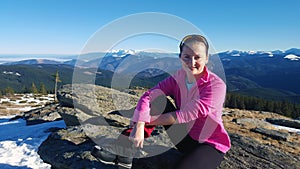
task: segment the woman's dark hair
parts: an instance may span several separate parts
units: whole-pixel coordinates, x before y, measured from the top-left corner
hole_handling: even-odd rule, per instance
[[[208,57],[208,55],[209,45],[206,39],[206,38],[201,35],[188,35],[184,37],[181,42],[179,46],[180,50],[179,58],[181,55],[182,49],[184,45],[190,42],[200,42],[204,43],[204,44],[206,48],[206,53]]]

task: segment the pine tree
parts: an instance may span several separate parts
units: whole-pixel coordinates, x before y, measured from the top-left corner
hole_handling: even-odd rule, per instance
[[[274,111],[274,105],[273,101],[267,101],[265,105],[265,108],[263,108],[267,111],[272,112]]]
[[[283,115],[288,116],[286,117],[291,117],[292,113],[293,109],[292,111],[293,108],[291,104],[290,105],[287,101],[283,101],[285,102],[282,102],[281,106]]]
[[[246,105],[245,107],[245,101],[244,103],[245,100],[243,96],[239,95],[238,95],[236,99],[237,108],[241,109],[245,109]]]
[[[283,114],[281,108],[281,104],[278,102],[274,102],[273,101],[274,105],[273,108],[274,106],[274,111],[272,111],[279,114]]]
[[[229,106],[232,108],[237,108],[237,106],[236,95],[232,95],[231,99],[230,97]]]
[[[60,80],[59,76],[59,72],[57,71],[56,71],[56,74],[52,75],[55,79],[54,78],[55,83],[54,92],[54,101],[57,102],[57,84],[62,81]]]
[[[29,88],[28,87],[24,85],[21,90],[22,93],[30,93],[31,92]]]
[[[47,93],[47,91],[45,85],[42,83],[40,83],[40,93],[44,95],[48,94]]]
[[[225,103],[225,107],[230,107],[229,104],[232,94],[231,93],[227,93],[226,96]]]
[[[298,105],[294,104],[294,110],[292,114],[292,118],[300,118],[300,105]]]
[[[4,90],[4,92],[6,96],[11,96],[15,94],[13,93],[15,93],[13,88],[9,87],[6,87]]]
[[[34,82],[32,82],[31,89],[31,93],[36,94],[40,93],[39,92]]]

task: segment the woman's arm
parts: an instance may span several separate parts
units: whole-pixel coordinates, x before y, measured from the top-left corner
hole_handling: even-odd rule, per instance
[[[140,99],[134,112],[132,119],[133,122],[136,122],[131,133],[130,134],[129,139],[133,141],[134,145],[141,148],[143,147],[144,135],[144,131],[145,123],[147,123],[151,122],[150,109],[150,102],[154,100],[161,95],[169,95],[173,93],[173,89],[176,84],[176,81],[172,78],[174,77],[168,77],[153,88],[144,93],[142,97]],[[165,118],[170,120],[166,123],[169,123],[173,121],[172,118]],[[156,122],[161,123],[160,121],[156,121]],[[159,117],[158,120],[160,119]]]
[[[173,93],[173,89],[176,84],[176,81],[172,78],[174,77],[169,77],[159,83],[154,87],[143,94],[141,98],[139,100],[133,115],[132,120],[133,121],[135,122],[142,121],[149,123],[150,121],[150,103],[158,97],[163,95],[168,96],[172,94]]]
[[[145,124],[147,125],[171,125],[175,123],[176,123],[176,112],[170,112],[168,113],[167,113],[155,116],[151,116],[150,123]]]
[[[135,147],[143,148],[144,134],[144,132],[145,122],[137,122],[136,124],[135,122],[133,129],[130,134],[129,139],[134,142]]]
[[[145,125],[149,126],[158,125],[171,125],[175,123],[176,121],[176,114],[175,112],[171,112],[169,113],[168,113],[156,116],[151,116],[151,118],[150,123],[147,123],[140,121],[134,124],[132,132],[130,134],[129,139],[132,140],[136,148],[137,147],[143,148],[144,134],[144,129]]]

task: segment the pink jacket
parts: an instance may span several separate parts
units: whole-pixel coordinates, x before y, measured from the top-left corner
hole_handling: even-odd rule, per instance
[[[230,148],[230,139],[223,125],[222,118],[222,110],[226,92],[226,86],[222,79],[210,71],[205,67],[205,73],[203,77],[196,82],[197,85],[192,86],[190,90],[187,89],[186,84],[186,72],[182,69],[176,72],[175,75],[169,77],[162,81],[157,85],[145,93],[140,99],[134,113],[132,120],[136,122],[139,121],[150,122],[150,102],[158,96],[164,94],[167,96],[171,96],[175,101],[177,109],[176,114],[178,123],[186,123],[188,128],[189,134],[194,140],[198,140],[201,144],[204,142],[213,146],[225,154]]]

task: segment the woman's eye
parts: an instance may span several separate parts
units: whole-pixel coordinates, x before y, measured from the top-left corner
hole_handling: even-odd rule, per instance
[[[190,56],[186,55],[185,54],[184,59],[189,59],[189,57]]]

